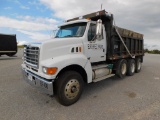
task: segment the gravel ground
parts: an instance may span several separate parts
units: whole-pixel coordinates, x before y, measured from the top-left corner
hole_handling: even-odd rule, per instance
[[[4,56],[0,57],[0,120],[159,120],[160,118],[160,62],[160,55],[145,54],[142,70],[141,72],[131,77],[126,77],[123,79],[121,79],[114,77],[99,82],[86,85],[83,93],[79,101],[71,106],[67,107],[61,105],[56,101],[54,97],[51,97],[45,94],[40,92],[32,87],[22,80],[21,70],[20,66],[22,62],[22,49],[20,49],[16,57],[10,57]]]

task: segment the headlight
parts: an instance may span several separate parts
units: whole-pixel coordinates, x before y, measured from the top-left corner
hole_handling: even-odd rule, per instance
[[[42,68],[43,73],[50,75],[52,75],[56,73],[57,72],[57,68],[55,67],[51,68],[43,67]]]
[[[47,73],[47,68],[45,67],[43,67],[42,70],[44,73]]]

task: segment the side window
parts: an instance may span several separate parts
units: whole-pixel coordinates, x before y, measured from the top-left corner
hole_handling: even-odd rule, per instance
[[[88,41],[90,41],[95,37],[96,33],[96,24],[92,24],[91,22],[90,27],[88,33]]]

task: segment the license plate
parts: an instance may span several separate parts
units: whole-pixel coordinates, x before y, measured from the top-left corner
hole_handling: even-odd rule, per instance
[[[32,75],[28,74],[28,78],[31,82],[32,80]]]

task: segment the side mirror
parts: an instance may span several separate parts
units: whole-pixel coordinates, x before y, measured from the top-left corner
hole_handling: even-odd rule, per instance
[[[100,19],[97,20],[96,29],[96,33],[97,39],[100,38],[101,38],[102,34],[102,20]]]

